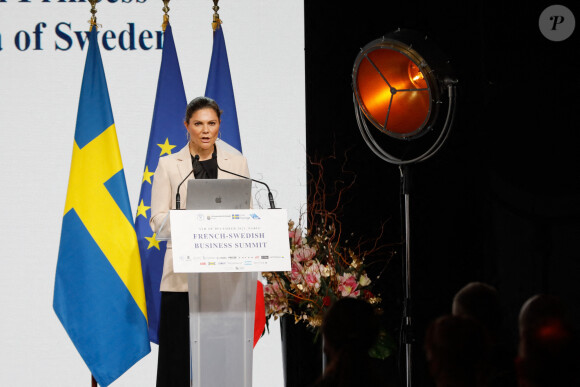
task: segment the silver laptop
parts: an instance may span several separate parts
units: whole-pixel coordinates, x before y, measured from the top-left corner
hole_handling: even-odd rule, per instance
[[[252,181],[247,179],[192,179],[188,181],[187,192],[187,210],[218,209],[249,209],[251,201],[251,189]],[[171,228],[169,224],[169,212],[157,232],[156,239],[162,241],[166,241],[171,240]]]
[[[191,210],[216,209],[249,209],[251,201],[251,191],[252,181],[248,179],[192,179],[187,182],[187,202],[186,209]]]

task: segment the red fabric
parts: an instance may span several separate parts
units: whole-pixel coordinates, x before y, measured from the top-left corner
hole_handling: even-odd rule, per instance
[[[260,338],[265,328],[266,320],[265,311],[264,294],[263,285],[261,281],[257,281],[256,300],[255,312],[254,335],[254,340],[253,344],[254,348]]]

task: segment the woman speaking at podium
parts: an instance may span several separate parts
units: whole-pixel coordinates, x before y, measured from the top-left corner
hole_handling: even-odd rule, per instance
[[[207,179],[238,178],[217,168],[226,170],[249,178],[249,172],[246,158],[239,154],[232,154],[217,143],[220,124],[221,110],[215,101],[206,97],[197,97],[189,103],[186,109],[184,123],[189,139],[188,144],[176,153],[160,158],[154,177],[152,193],[150,225],[155,233],[159,230],[170,209],[176,209],[176,197],[178,185],[182,208],[186,208],[187,182],[183,179]],[[188,281],[187,274],[173,272],[172,242],[168,240],[160,288],[162,294],[161,299],[159,337],[159,351],[157,377],[157,387],[190,386],[189,306],[188,299]]]

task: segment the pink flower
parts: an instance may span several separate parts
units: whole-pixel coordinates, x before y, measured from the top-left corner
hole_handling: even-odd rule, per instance
[[[291,246],[295,246],[297,247],[301,245],[302,239],[302,231],[299,227],[289,231],[289,236],[291,244]]]
[[[276,282],[271,284],[266,284],[264,287],[264,293],[267,295],[276,295],[280,293],[280,287],[278,283]]]
[[[312,248],[307,245],[298,248],[294,251],[294,255],[295,259],[299,262],[306,261],[312,259],[316,254],[316,249]]]
[[[265,306],[268,314],[280,315],[284,313],[288,309],[288,304],[287,299],[281,290],[278,283],[274,283],[272,284],[266,284],[264,287],[264,296]]]
[[[294,283],[298,283],[302,281],[303,275],[303,267],[297,262],[293,260],[292,263],[291,268],[291,272],[290,277],[292,282]]]
[[[320,272],[318,269],[318,265],[312,265],[307,268],[305,275],[305,279],[307,286],[317,292],[320,288],[321,284],[320,279]]]
[[[357,290],[358,283],[354,275],[349,273],[348,273],[343,276],[339,276],[339,284],[338,289],[341,293],[342,297],[356,297],[361,293]]]

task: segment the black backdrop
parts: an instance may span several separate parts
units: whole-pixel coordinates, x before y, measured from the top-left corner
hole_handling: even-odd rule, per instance
[[[580,104],[579,28],[564,42],[553,42],[544,38],[538,27],[539,14],[552,2],[540,1],[422,1],[394,2],[389,1],[333,2],[305,0],[305,44],[307,151],[309,157],[321,160],[335,154],[338,160],[324,171],[327,185],[348,177],[339,166],[344,160],[345,168],[356,175],[356,183],[343,202],[341,218],[346,233],[371,237],[376,236],[381,223],[387,221],[384,243],[401,241],[398,168],[381,160],[373,154],[363,141],[356,124],[352,99],[351,76],[354,60],[362,46],[398,28],[409,28],[427,34],[449,58],[459,80],[458,114],[448,142],[436,156],[412,167],[411,210],[411,243],[413,316],[417,342],[414,351],[414,374],[416,385],[428,385],[423,357],[422,340],[427,324],[436,317],[449,312],[453,294],[469,281],[478,280],[493,284],[500,292],[505,306],[505,321],[514,341],[518,309],[526,298],[540,292],[555,294],[565,298],[578,316],[580,308],[579,264],[580,218],[580,179],[579,124],[576,119]],[[388,329],[397,336],[402,312],[403,279],[400,250],[378,285],[384,297]],[[557,1],[569,8],[579,18],[580,7],[572,1]]]

